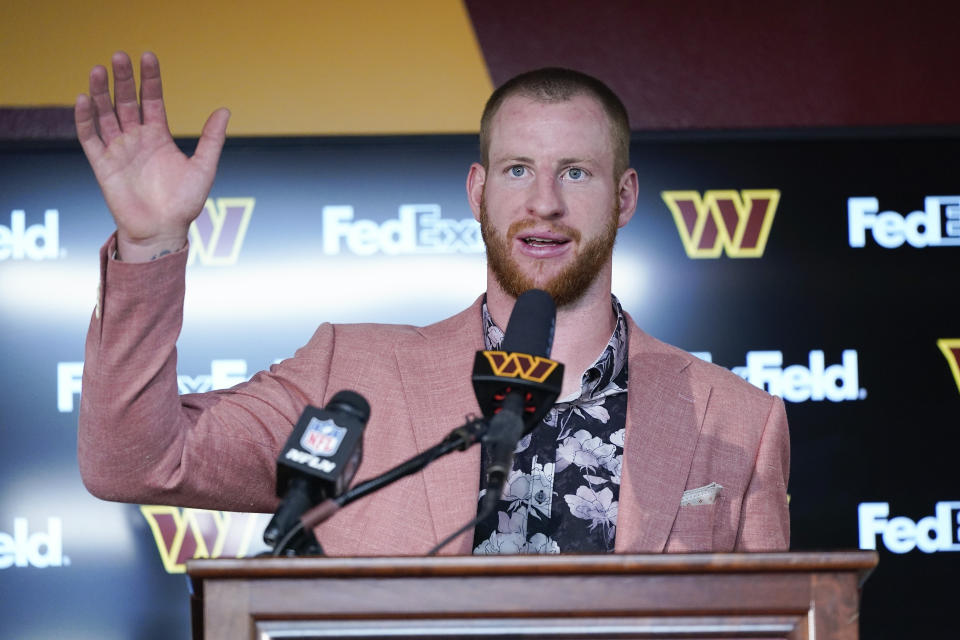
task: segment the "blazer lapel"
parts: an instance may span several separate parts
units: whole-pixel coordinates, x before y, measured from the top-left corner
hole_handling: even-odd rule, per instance
[[[628,408],[617,530],[615,546],[617,552],[662,552],[674,522],[690,469],[710,391],[709,385],[699,384],[688,375],[687,368],[694,357],[664,348],[630,321]]]
[[[418,452],[422,452],[439,443],[455,428],[464,423],[467,414],[481,415],[472,387],[471,376],[474,353],[483,348],[480,307],[479,300],[467,310],[447,320],[423,329],[419,335],[399,345],[396,349],[402,384]],[[480,471],[480,447],[476,445],[465,452],[455,452],[433,462],[423,470],[430,516],[438,542],[476,516]],[[472,530],[451,543],[440,552],[446,554],[470,554],[472,550]]]

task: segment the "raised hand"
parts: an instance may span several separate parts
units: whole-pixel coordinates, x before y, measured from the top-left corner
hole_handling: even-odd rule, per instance
[[[141,262],[181,249],[186,243],[189,226],[201,211],[211,188],[224,140],[229,113],[228,109],[218,109],[208,118],[193,156],[188,158],[175,144],[168,127],[163,100],[158,59],[153,53],[144,53],[141,58],[141,82],[139,102],[131,62],[126,53],[118,51],[112,58],[115,103],[110,100],[106,68],[95,66],[90,73],[89,85],[90,95],[79,94],[75,107],[75,118],[78,137],[116,223],[119,256],[125,261]]]

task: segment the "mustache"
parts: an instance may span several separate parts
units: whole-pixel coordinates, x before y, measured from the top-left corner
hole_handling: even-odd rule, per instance
[[[543,222],[531,219],[517,220],[509,226],[506,233],[506,238],[512,238],[516,236],[521,232],[531,228],[538,227],[543,230]],[[581,234],[579,230],[563,223],[551,222],[547,222],[547,230],[559,234],[566,236],[575,242],[579,242],[581,238]]]

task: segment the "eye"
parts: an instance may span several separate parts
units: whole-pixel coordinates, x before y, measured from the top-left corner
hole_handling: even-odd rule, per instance
[[[572,181],[580,181],[585,179],[588,175],[586,171],[581,168],[577,167],[570,167],[566,172],[566,178]]]
[[[526,168],[522,165],[514,165],[509,168],[509,172],[511,176],[519,178],[524,176],[526,172]]]

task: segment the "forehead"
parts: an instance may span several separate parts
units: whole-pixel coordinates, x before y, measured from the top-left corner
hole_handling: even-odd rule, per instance
[[[565,101],[544,102],[520,95],[513,95],[504,100],[492,121],[490,130],[489,153],[491,162],[504,158],[550,154],[556,154],[562,157],[574,157],[609,158],[612,162],[613,146],[610,121],[598,100],[588,95],[576,95]]]

